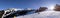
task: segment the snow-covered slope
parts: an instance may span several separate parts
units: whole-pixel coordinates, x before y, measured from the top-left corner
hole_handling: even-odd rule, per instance
[[[22,16],[15,17],[18,18],[60,18],[60,11],[56,11],[49,9],[47,10],[42,12],[38,12],[41,14],[35,13]],[[16,8],[16,10],[17,10],[17,9]]]
[[[48,10],[41,12],[39,13],[41,14],[36,13],[23,16],[19,16],[15,18],[60,18],[60,11],[55,11],[48,9],[50,10]]]

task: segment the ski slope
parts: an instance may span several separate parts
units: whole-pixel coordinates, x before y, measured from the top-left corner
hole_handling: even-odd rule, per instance
[[[47,10],[42,12],[38,12],[41,14],[36,13],[27,15],[15,17],[18,18],[60,18],[60,11],[56,11],[49,9]]]

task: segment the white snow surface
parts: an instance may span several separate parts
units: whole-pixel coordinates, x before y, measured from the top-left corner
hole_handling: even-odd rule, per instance
[[[36,13],[23,16],[19,16],[15,18],[60,18],[60,11],[56,11],[48,9],[48,10],[42,12],[38,12],[41,14]]]

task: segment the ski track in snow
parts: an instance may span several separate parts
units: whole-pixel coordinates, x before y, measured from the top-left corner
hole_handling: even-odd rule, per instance
[[[15,17],[18,18],[60,18],[60,11],[56,11],[48,10],[47,11],[39,12],[41,14],[36,13],[27,15]]]

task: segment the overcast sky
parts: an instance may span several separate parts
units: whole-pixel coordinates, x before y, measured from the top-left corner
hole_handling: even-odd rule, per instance
[[[50,8],[50,6],[54,6],[56,4],[60,4],[60,0],[0,0],[0,9],[11,8],[35,8],[36,9],[40,7],[41,6],[46,6]]]

